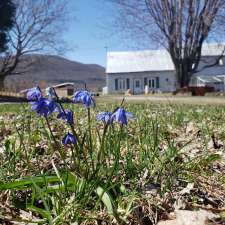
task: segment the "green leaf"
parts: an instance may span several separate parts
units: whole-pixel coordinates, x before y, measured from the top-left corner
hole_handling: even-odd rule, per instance
[[[58,182],[60,181],[58,177],[56,176],[45,176],[40,177],[30,177],[13,181],[14,182],[0,183],[0,190],[18,189],[25,189],[34,185],[32,184],[35,183],[39,185],[42,184],[50,183],[54,182]]]
[[[51,216],[50,212],[47,211],[43,209],[36,207],[32,205],[27,205],[27,209],[35,213],[37,213],[42,216],[42,217],[48,219],[46,220],[51,221]]]
[[[98,187],[96,190],[97,193],[99,197],[102,201],[106,207],[108,212],[110,215],[114,215],[115,213],[115,206],[112,198],[102,187]]]
[[[80,179],[79,179],[75,176],[71,174],[67,174],[69,175],[61,175],[60,177],[56,176],[44,176],[29,177],[21,179],[16,180],[11,182],[3,183],[5,182],[0,182],[0,190],[4,190],[17,189],[17,190],[26,189],[33,186],[35,182],[36,185],[46,185],[50,183],[54,183],[58,182],[62,183],[62,179],[63,181],[67,187],[75,186],[80,188],[81,189],[84,184],[84,180]]]

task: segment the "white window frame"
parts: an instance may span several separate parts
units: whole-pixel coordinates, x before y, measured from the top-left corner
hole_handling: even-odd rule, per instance
[[[135,88],[141,88],[141,83],[140,79],[135,79]],[[138,87],[137,85],[138,82]]]
[[[123,91],[126,90],[126,79],[120,79],[119,77],[118,82],[118,90],[122,91],[121,90]]]

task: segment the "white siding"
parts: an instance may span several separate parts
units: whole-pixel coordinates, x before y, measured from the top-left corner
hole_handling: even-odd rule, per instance
[[[125,87],[125,90],[115,90],[115,79],[124,79],[126,84],[126,79],[129,79],[130,87],[129,89],[135,94],[144,93],[144,78],[145,78],[149,79],[158,77],[159,79],[159,87],[157,90],[156,86],[156,82],[154,90],[156,91],[158,90],[162,92],[171,92],[175,90],[175,84],[176,80],[175,77],[174,72],[170,71],[154,71],[156,72],[151,71],[152,72],[127,73],[119,73],[107,74],[106,77],[106,81],[108,89],[108,93],[110,94],[115,93],[125,93],[123,92],[127,90],[127,87]],[[140,79],[140,92],[137,93],[134,83],[135,79]]]

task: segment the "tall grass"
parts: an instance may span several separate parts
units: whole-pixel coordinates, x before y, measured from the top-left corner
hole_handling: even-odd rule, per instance
[[[95,119],[97,112],[108,110],[113,111],[117,106],[113,104],[99,104],[96,109],[87,110],[78,105],[69,105],[65,106],[73,109],[75,116],[75,124],[73,132],[78,136],[77,144],[65,146],[61,144],[61,139],[67,131],[71,131],[71,127],[67,125],[52,115],[46,123],[44,118],[38,117],[25,105],[13,109],[13,113],[8,114],[3,110],[0,126],[2,134],[0,181],[1,199],[7,198],[9,202],[17,208],[32,212],[33,219],[28,218],[22,220],[39,224],[139,224],[156,223],[160,216],[153,218],[150,212],[169,210],[162,206],[169,197],[173,203],[173,191],[181,187],[185,187],[188,182],[195,182],[200,172],[208,176],[212,175],[210,165],[216,160],[220,159],[220,155],[210,151],[208,144],[211,140],[211,135],[215,134],[218,139],[224,139],[225,111],[224,107],[197,106],[193,107],[187,106],[155,105],[147,104],[125,105],[126,109],[134,114],[136,118],[130,121],[126,127],[119,124],[105,125]],[[200,144],[199,152],[195,155],[187,150],[189,145],[195,147]],[[21,221],[20,217],[10,219],[16,221]],[[5,219],[7,215],[1,215],[0,218]]]

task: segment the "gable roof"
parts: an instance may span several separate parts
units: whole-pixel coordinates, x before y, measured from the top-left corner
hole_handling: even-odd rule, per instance
[[[55,88],[59,88],[70,87],[74,87],[74,83],[70,82],[65,82],[67,83],[62,83],[52,86]]]
[[[149,50],[137,51],[115,52],[107,52],[107,58],[106,73],[125,73],[134,72],[157,71],[173,71],[174,67],[173,63],[169,54],[165,49],[158,50]],[[209,44],[203,45],[202,52],[202,56],[220,56],[223,51],[225,45],[219,44]]]
[[[168,52],[165,50],[144,50],[144,51],[122,52],[109,52],[107,55],[107,60],[106,73],[119,73],[134,72],[155,71],[174,70],[174,67],[171,59],[169,56]]]

